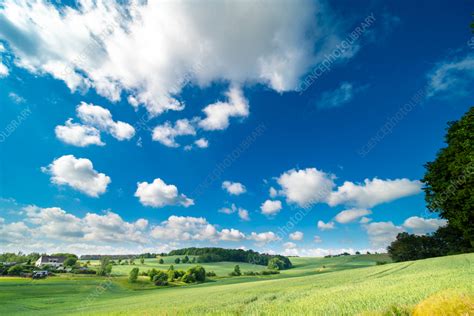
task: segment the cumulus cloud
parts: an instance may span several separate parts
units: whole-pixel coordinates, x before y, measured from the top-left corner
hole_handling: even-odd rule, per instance
[[[314,242],[317,243],[321,243],[322,241],[321,237],[317,235],[315,235],[313,239]]]
[[[269,192],[269,196],[272,198],[274,198],[278,196],[278,192],[277,191],[274,187],[270,187]]]
[[[194,143],[198,148],[206,148],[210,145],[209,144],[208,140],[204,138],[199,138],[201,139],[197,139]]]
[[[57,185],[66,185],[91,197],[97,197],[102,194],[105,193],[108,185],[111,181],[109,177],[103,173],[100,173],[93,169],[93,164],[89,159],[83,158],[77,158],[72,155],[65,155],[55,160],[47,167],[43,167],[42,171],[51,175],[51,182]]]
[[[427,219],[415,216],[406,219],[403,224],[403,227],[410,230],[413,234],[422,235],[436,231],[439,227],[447,225],[447,221],[444,219]]]
[[[472,91],[471,87],[474,80],[474,54],[468,54],[467,56],[439,63],[428,75],[428,80],[427,97],[442,96],[448,96],[457,95],[464,96]]]
[[[297,247],[297,245],[295,243],[291,242],[287,242],[283,244],[283,247],[287,249],[293,249]]]
[[[118,140],[128,140],[132,138],[135,134],[135,130],[130,124],[120,121],[115,121],[112,119],[112,115],[109,110],[97,105],[82,102],[76,109],[77,115],[80,120],[85,124],[96,128],[102,131],[109,133]]]
[[[203,111],[207,116],[199,122],[199,126],[205,130],[221,130],[226,129],[229,125],[229,119],[232,117],[239,117],[246,118],[249,114],[249,107],[248,102],[243,95],[241,89],[233,87],[227,92],[228,102],[217,102],[209,105],[204,108]]]
[[[174,185],[169,185],[165,183],[162,179],[157,178],[151,183],[145,182],[141,182],[137,183],[137,189],[134,195],[139,198],[140,201],[143,205],[157,208],[166,206],[171,205],[180,205],[186,207],[188,207],[195,204],[193,200],[178,192],[178,188]]]
[[[365,215],[368,215],[372,213],[370,210],[362,209],[348,209],[350,210],[345,210],[338,213],[335,217],[336,222],[343,224],[349,223],[354,221],[359,218]]]
[[[299,241],[303,239],[304,235],[301,231],[297,231],[295,232],[290,234],[289,237],[290,239],[295,241]]]
[[[238,195],[242,194],[246,192],[246,188],[243,184],[238,182],[224,181],[222,184],[222,189],[226,190],[229,194],[234,195]]]
[[[245,239],[245,234],[244,234],[238,230],[231,228],[233,229],[223,229],[219,234],[219,236],[220,240],[225,241],[240,241],[244,239]]]
[[[95,145],[102,146],[106,144],[101,141],[100,131],[94,127],[84,125],[75,123],[72,122],[72,119],[68,119],[64,125],[60,125],[56,126],[55,131],[56,137],[60,140],[67,144],[68,144],[80,147],[85,147],[91,145]]]
[[[250,221],[249,212],[247,210],[240,208],[239,207],[238,214],[240,219],[244,221]]]
[[[196,135],[196,131],[191,121],[185,119],[181,119],[176,121],[174,125],[173,125],[168,121],[161,125],[155,127],[153,131],[152,138],[155,141],[157,141],[166,146],[171,147],[179,147],[180,145],[176,142],[175,138],[179,136],[192,135]]]
[[[368,223],[373,219],[364,216],[364,217],[361,218],[359,222],[360,224],[364,224]]]
[[[359,208],[369,208],[379,204],[389,202],[400,198],[417,194],[421,192],[422,183],[416,180],[413,181],[405,178],[392,180],[389,179],[385,180],[374,178],[373,180],[365,179],[363,184],[358,184],[348,181],[344,182],[343,186],[339,186],[336,192],[331,193],[329,200],[329,205],[333,206],[341,204],[358,207]]]
[[[5,77],[9,75],[9,70],[5,64],[4,65],[0,59],[0,78]]]
[[[262,246],[268,244],[268,243],[281,240],[276,234],[270,231],[266,232],[259,233],[253,232],[252,232],[248,238],[250,240],[252,240],[256,242],[256,244]]]
[[[292,169],[282,174],[277,180],[278,184],[282,187],[282,193],[290,203],[295,203],[301,207],[306,207],[314,203],[325,202],[335,184],[333,183],[334,176],[318,170],[315,168],[308,168],[306,169],[298,170]]]
[[[277,200],[273,201],[271,200],[267,200],[260,206],[262,214],[269,216],[271,216],[277,214],[282,208],[282,206],[281,201]]]
[[[312,257],[323,257],[329,255],[335,255],[347,252],[348,253],[353,255],[358,250],[353,248],[286,248],[282,254],[288,256]],[[373,249],[360,249],[359,252],[363,253],[370,251],[371,253],[380,252],[378,253],[387,251],[383,248],[377,248]]]
[[[228,214],[232,214],[236,212],[238,213],[239,218],[245,221],[249,221],[250,220],[249,213],[248,211],[240,207],[238,207],[234,204],[233,204],[229,207],[225,207],[219,210],[220,213]]]
[[[326,223],[321,220],[320,219],[317,223],[317,227],[322,231],[329,230],[331,230],[335,228],[335,226],[334,222],[330,222]]]
[[[369,240],[373,247],[381,247],[385,248],[396,238],[397,234],[403,231],[403,228],[399,226],[396,226],[390,221],[386,222],[373,222],[366,225],[365,226],[369,239]]]
[[[168,110],[182,110],[185,104],[178,98],[182,89],[187,83],[206,86],[213,82],[226,81],[237,84],[247,82],[263,84],[278,92],[295,90],[300,79],[313,65],[319,64],[341,39],[340,24],[334,23],[328,7],[317,2],[303,0],[293,3],[265,1],[251,2],[215,2],[211,10],[209,6],[185,1],[172,2],[166,1],[132,2],[126,5],[110,0],[88,1],[82,0],[75,6],[57,6],[45,0],[30,2],[26,1],[6,0],[0,10],[0,38],[8,42],[17,65],[35,74],[48,74],[64,82],[73,91],[93,88],[101,95],[113,101],[118,101],[122,95],[128,95],[128,102],[135,106],[144,105],[153,116]],[[230,36],[229,29],[239,24],[239,31]]]

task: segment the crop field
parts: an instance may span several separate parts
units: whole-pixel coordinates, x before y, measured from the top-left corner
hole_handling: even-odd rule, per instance
[[[0,279],[0,315],[56,315],[60,314],[105,315],[196,315],[204,314],[223,315],[408,315],[455,315],[459,314],[474,315],[474,253],[406,262],[376,265],[376,261],[389,261],[384,255],[366,255],[329,258],[291,258],[295,268],[283,271],[279,275],[226,277],[236,263],[231,262],[202,265],[208,270],[214,270],[219,276],[204,283],[177,287],[156,287],[144,277],[140,277],[139,282],[132,285],[127,282],[126,275],[129,269],[136,266],[141,270],[160,267],[156,259],[148,259],[144,265],[125,266],[114,266],[114,276],[108,277],[62,275],[34,281],[27,279],[6,277]],[[247,268],[257,272],[259,266],[239,264],[244,272]],[[174,267],[181,270],[185,265],[179,264]],[[161,267],[168,268],[169,262]]]

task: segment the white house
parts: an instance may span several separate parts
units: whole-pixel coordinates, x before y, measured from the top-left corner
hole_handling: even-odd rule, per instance
[[[58,256],[42,256],[35,262],[35,266],[40,267],[45,265],[49,265],[55,267],[61,267],[66,259],[66,257]]]

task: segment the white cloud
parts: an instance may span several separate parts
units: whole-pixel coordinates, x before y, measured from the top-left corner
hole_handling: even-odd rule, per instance
[[[278,196],[278,192],[277,191],[274,187],[270,187],[269,192],[269,196],[272,198],[274,198]]]
[[[270,216],[277,214],[282,208],[282,206],[281,201],[277,200],[275,201],[269,200],[267,200],[260,206],[262,214]]]
[[[178,192],[178,188],[174,185],[167,185],[161,178],[156,178],[152,183],[142,182],[137,183],[137,189],[134,196],[138,197],[141,203],[146,206],[156,207],[154,208],[163,207],[169,205],[179,205],[187,207],[195,204],[193,200]]]
[[[0,60],[0,78],[5,77],[9,75],[9,71],[8,67],[4,64],[3,63],[1,59]]]
[[[12,243],[27,244],[31,239],[31,235],[32,233],[29,227],[23,222],[19,221],[20,222],[5,223],[5,220],[2,218],[0,218],[0,241],[2,245],[2,250],[5,251],[7,244]]]
[[[427,219],[415,216],[406,219],[403,224],[403,227],[410,230],[413,234],[422,235],[436,231],[439,227],[444,226],[448,223],[445,219]]]
[[[321,237],[317,235],[315,235],[313,241],[316,243],[321,243],[322,241]]]
[[[225,130],[229,125],[229,119],[232,117],[241,117],[246,118],[249,114],[249,107],[247,99],[246,100],[240,88],[233,87],[227,92],[228,102],[217,102],[209,105],[204,108],[203,111],[207,116],[199,122],[199,126],[205,130]]]
[[[236,212],[238,208],[237,207],[235,204],[232,204],[231,207],[225,207],[219,210],[219,212],[226,214],[232,214]]]
[[[330,249],[322,248],[286,248],[282,254],[288,256],[312,257],[323,257],[329,255],[335,255],[340,254],[346,252],[350,254],[354,254],[358,250],[351,248],[328,248]],[[383,248],[378,248],[376,249],[361,249],[360,252],[364,253],[369,250],[371,253],[379,252],[379,253],[387,251]]]
[[[340,106],[351,101],[357,89],[354,89],[352,84],[347,82],[343,82],[340,87],[335,90],[323,93],[320,99],[317,104],[317,107],[322,108],[332,108]]]
[[[161,125],[155,127],[153,131],[152,139],[159,142],[164,145],[170,147],[179,147],[180,145],[174,139],[179,136],[191,135],[195,135],[196,131],[194,127],[190,121],[186,119],[180,119],[175,122],[174,126],[168,121]]]
[[[75,123],[72,122],[72,119],[68,119],[64,125],[58,125],[55,129],[55,133],[57,138],[65,143],[76,146],[81,147],[85,147],[91,145],[95,145],[102,146],[106,144],[102,142],[100,135],[100,131],[94,127],[84,125]]]
[[[334,222],[332,222],[324,223],[324,222],[320,220],[317,222],[317,226],[321,231],[330,230],[331,230],[335,228]]]
[[[214,240],[218,238],[218,231],[215,226],[211,224],[204,218],[178,216],[172,215],[167,220],[152,228],[151,235],[154,238],[162,240],[188,241],[193,240]]]
[[[354,221],[359,218],[365,215],[368,215],[372,213],[370,210],[362,209],[348,209],[350,210],[345,210],[338,213],[335,217],[336,222],[343,224],[349,223]]]
[[[12,92],[11,91],[8,95],[11,100],[15,103],[18,104],[25,103],[26,101],[26,99],[16,93]]]
[[[371,220],[372,222],[372,219],[364,216],[364,217],[361,218],[359,222],[361,224],[365,224],[370,222]]]
[[[444,96],[459,95],[463,96],[468,94],[472,91],[471,87],[474,80],[474,54],[470,54],[465,57],[439,63],[428,75],[428,81],[427,96],[432,97],[438,95]]]
[[[97,105],[82,102],[76,109],[77,115],[84,124],[94,127],[98,129],[109,133],[118,140],[128,140],[132,138],[135,134],[135,130],[130,124],[123,122],[119,121],[115,121],[112,119],[112,115],[109,110]]]
[[[315,168],[306,168],[308,169],[298,170],[292,169],[282,174],[277,181],[282,188],[282,194],[285,195],[288,202],[297,204],[301,207],[306,207],[313,203],[325,202],[330,194],[334,185],[333,180],[334,176],[318,170]]]
[[[381,247],[385,248],[396,238],[397,234],[403,231],[403,227],[396,226],[390,221],[388,222],[373,222],[368,224],[364,226],[368,234],[370,243],[374,247]]]
[[[224,181],[222,184],[222,189],[225,189],[229,194],[234,195],[238,195],[242,194],[246,192],[246,187],[241,183],[228,181]]]
[[[201,138],[199,139],[194,142],[197,147],[202,148],[206,148],[210,145],[209,144],[208,140],[204,138]]]
[[[93,88],[101,95],[118,102],[121,95],[128,95],[129,102],[135,106],[143,104],[151,114],[156,115],[168,110],[181,110],[185,105],[178,99],[183,86],[189,83],[205,87],[213,82],[229,81],[236,84],[248,82],[264,84],[279,92],[296,89],[300,78],[314,65],[319,64],[341,39],[340,24],[334,22],[328,7],[317,2],[301,0],[297,4],[281,2],[276,4],[270,1],[246,2],[216,2],[211,10],[194,2],[155,1],[143,2],[133,1],[131,5],[121,5],[111,0],[100,0],[96,2],[81,0],[75,7],[65,6],[58,7],[46,1],[39,0],[34,2],[6,0],[0,10],[0,38],[8,42],[17,65],[35,74],[50,74],[55,78],[64,81],[71,90],[82,90]],[[239,25],[239,32],[229,32],[235,25]]]
[[[83,158],[78,159],[71,155],[65,155],[55,160],[47,167],[43,167],[42,171],[51,175],[51,182],[58,185],[67,185],[74,189],[92,197],[97,197],[105,192],[109,183],[111,182],[110,177],[93,169],[93,164],[89,159]]]
[[[223,229],[219,234],[219,236],[220,240],[225,241],[240,241],[245,239],[245,235],[241,232],[238,230],[231,228],[233,229]]]
[[[239,217],[244,221],[248,221],[250,220],[249,213],[247,210],[240,208],[239,207],[238,213]]]
[[[392,180],[383,180],[375,178],[373,180],[365,179],[363,184],[356,184],[347,180],[343,185],[338,187],[337,191],[331,194],[329,200],[329,205],[333,206],[341,204],[363,208],[372,207],[379,204],[389,202],[404,197],[420,193],[422,185],[420,181],[415,180],[413,181],[405,178]]]
[[[287,249],[293,249],[297,247],[297,245],[295,243],[291,242],[287,242],[283,244],[283,247]]]
[[[260,233],[252,232],[248,239],[255,241],[257,245],[263,246],[271,242],[282,240],[276,234],[270,231],[267,232],[264,232]]]
[[[289,234],[289,238],[292,240],[297,241],[299,241],[303,239],[304,235],[301,231],[296,231],[296,232]]]

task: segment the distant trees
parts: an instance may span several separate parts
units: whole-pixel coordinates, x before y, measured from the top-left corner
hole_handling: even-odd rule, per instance
[[[164,264],[164,261],[161,257],[159,260],[159,264]]]
[[[458,229],[462,232],[465,239],[469,241],[472,247],[474,247],[474,207],[474,107],[471,107],[469,111],[458,121],[448,123],[447,133],[445,139],[447,146],[439,151],[435,160],[426,164],[426,173],[422,180],[425,185],[424,189],[427,206],[430,211],[438,213],[441,217],[447,219],[450,225]]]
[[[71,267],[75,266],[75,265],[77,261],[78,260],[76,256],[71,256],[67,258],[64,262],[64,266]]]
[[[396,240],[387,248],[389,256],[395,261],[402,261],[415,260],[466,252],[472,250],[470,242],[465,239],[462,231],[450,225],[444,227],[440,227],[434,234],[420,236],[404,232],[398,234]]]
[[[187,255],[198,256],[197,261],[201,263],[226,261],[243,262],[267,266],[270,259],[277,257],[284,262],[283,268],[287,269],[292,267],[291,261],[286,257],[277,255],[261,254],[252,250],[233,249],[215,248],[217,247],[198,248],[193,247],[189,248],[185,248],[171,251],[168,255]]]
[[[129,274],[129,282],[131,283],[135,283],[137,281],[139,273],[139,268],[136,267],[132,269]]]
[[[189,262],[189,258],[187,255],[183,258],[182,263],[188,263]]]
[[[179,258],[177,258],[174,260],[176,264],[179,264],[181,261],[181,259]]]

